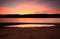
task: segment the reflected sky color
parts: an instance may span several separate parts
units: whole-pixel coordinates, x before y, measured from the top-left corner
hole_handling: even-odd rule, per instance
[[[12,23],[60,23],[60,18],[0,18],[0,22],[7,23],[11,22]]]
[[[20,15],[25,14],[60,14],[60,2],[59,4],[60,1],[58,0],[0,0],[0,14],[22,14]]]
[[[7,27],[19,27],[23,28],[28,27],[51,27],[56,25],[50,25],[42,24],[44,25],[40,24],[23,24],[21,25],[16,25],[4,26]]]

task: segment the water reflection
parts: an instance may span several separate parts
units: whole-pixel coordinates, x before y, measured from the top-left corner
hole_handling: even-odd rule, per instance
[[[60,23],[60,18],[0,18],[0,22],[7,23]]]
[[[20,25],[14,25],[4,26],[7,27],[22,27],[20,28],[29,27],[52,27],[56,25],[50,24],[52,25],[48,24],[22,24]]]

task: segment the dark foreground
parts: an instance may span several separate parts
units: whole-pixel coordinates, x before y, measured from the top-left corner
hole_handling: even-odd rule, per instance
[[[0,39],[60,39],[60,28],[52,27],[45,27],[41,28],[43,27],[35,28],[15,28],[3,27],[4,28],[0,28]]]

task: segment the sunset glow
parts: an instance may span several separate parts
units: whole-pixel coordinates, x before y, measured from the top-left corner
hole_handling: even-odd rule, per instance
[[[26,2],[22,3],[16,2],[12,2],[16,5],[11,6],[13,5],[4,6],[0,7],[1,9],[0,10],[0,14],[18,14],[22,15],[27,14],[60,14],[60,10],[57,10],[56,7],[52,6],[49,6],[49,2],[45,3],[41,3],[39,4],[35,3],[36,1],[36,0],[33,2],[34,1],[30,2]]]

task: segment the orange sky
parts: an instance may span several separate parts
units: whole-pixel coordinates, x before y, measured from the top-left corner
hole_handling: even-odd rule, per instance
[[[56,10],[55,8],[57,7],[52,7],[47,5],[46,3],[42,4],[38,5],[40,4],[37,5],[32,2],[30,3],[17,4],[15,7],[8,7],[4,6],[0,7],[1,9],[0,10],[0,14],[22,14],[20,15],[25,14],[60,14],[60,10]]]

